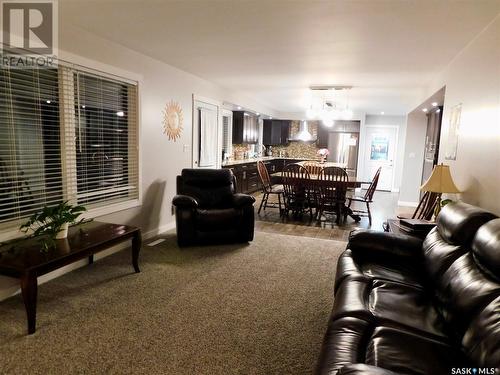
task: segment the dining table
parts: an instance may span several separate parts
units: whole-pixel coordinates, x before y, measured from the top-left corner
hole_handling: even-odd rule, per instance
[[[308,185],[315,185],[330,186],[334,189],[337,182],[336,180],[320,180],[318,174],[309,174],[310,180],[306,181]],[[370,184],[370,181],[365,181],[354,176],[352,177],[348,177],[347,187],[352,189],[361,187],[362,184]],[[273,184],[283,184],[283,172],[277,172],[270,175]],[[352,211],[350,207],[345,206],[345,208],[347,215],[357,222],[361,220],[361,217]]]

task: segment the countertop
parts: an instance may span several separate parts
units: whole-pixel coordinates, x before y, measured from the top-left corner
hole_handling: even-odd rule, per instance
[[[222,166],[228,166],[244,164],[251,163],[255,163],[258,161],[282,160],[284,159],[287,160],[316,160],[314,159],[309,158],[287,157],[271,156],[267,156],[265,157],[261,157],[244,159],[236,160],[230,160],[222,163]]]

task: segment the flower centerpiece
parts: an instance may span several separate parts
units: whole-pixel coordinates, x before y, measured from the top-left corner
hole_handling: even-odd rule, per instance
[[[327,157],[329,154],[329,150],[325,148],[320,148],[322,149],[318,149],[317,154],[320,158],[320,162],[323,163],[325,162]]]

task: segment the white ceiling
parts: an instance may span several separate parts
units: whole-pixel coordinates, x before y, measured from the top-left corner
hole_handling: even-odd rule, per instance
[[[228,1],[90,0],[59,0],[60,22],[69,22],[89,31],[228,88],[240,91],[273,109],[285,113],[304,112],[308,105],[307,97],[308,87],[312,84],[352,85],[350,99],[352,110],[369,113],[404,114],[413,109],[427,83],[449,63],[500,11],[500,0],[449,0],[429,1],[425,0],[297,1],[271,0],[252,1],[236,0]]]

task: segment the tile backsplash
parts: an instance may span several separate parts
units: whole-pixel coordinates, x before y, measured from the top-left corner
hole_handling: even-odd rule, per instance
[[[281,151],[283,155],[287,157],[300,158],[306,158],[317,159],[317,151],[318,149],[316,140],[315,142],[291,141],[288,145],[280,146],[273,146],[273,155],[278,156]],[[307,121],[309,132],[314,136],[312,137],[317,138],[317,133],[319,121]],[[300,121],[291,121],[290,137],[295,136],[299,130]]]
[[[280,156],[280,151],[282,156],[294,158],[305,158],[316,159],[318,149],[316,140],[315,142],[291,141],[287,145],[277,146],[273,146],[273,156]],[[233,159],[238,160],[243,159],[245,152],[253,150],[254,145],[238,144],[233,144]],[[317,130],[318,132],[319,121],[308,121],[308,129],[315,139],[317,137]],[[291,121],[290,136],[291,137],[295,136],[299,131],[300,121]]]

